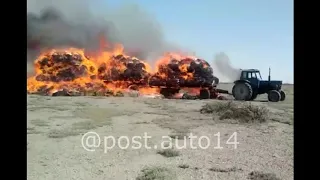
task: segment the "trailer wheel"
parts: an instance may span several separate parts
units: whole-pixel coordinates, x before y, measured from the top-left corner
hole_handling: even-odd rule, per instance
[[[128,89],[138,91],[139,89],[140,88],[136,85],[130,85],[128,88]]]
[[[280,101],[281,97],[281,96],[280,92],[279,92],[275,90],[271,90],[268,94],[268,100],[271,102],[276,102]]]
[[[286,95],[284,91],[281,90],[279,91],[281,96],[280,101],[284,101],[286,97]]]
[[[199,98],[202,99],[210,99],[210,91],[207,89],[201,89],[200,92]]]
[[[168,98],[177,93],[181,90],[177,89],[167,88],[161,88],[160,90],[160,94],[164,96],[166,98]]]

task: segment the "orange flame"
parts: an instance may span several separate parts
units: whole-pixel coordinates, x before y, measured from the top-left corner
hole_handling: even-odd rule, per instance
[[[169,69],[167,67],[168,64],[176,64],[181,73],[182,78],[187,79],[193,79],[193,73],[188,71],[191,62],[195,60],[196,58],[192,56],[185,56],[178,53],[168,53],[156,61],[154,72],[149,64],[135,57],[128,56],[124,51],[124,47],[120,44],[116,44],[112,46],[102,38],[101,38],[99,51],[94,53],[92,52],[87,52],[83,49],[72,48],[62,49],[53,49],[45,51],[34,61],[35,75],[27,79],[27,93],[37,93],[43,91],[47,94],[51,94],[62,89],[83,92],[93,91],[104,92],[112,91],[113,93],[122,92],[132,85],[134,84],[142,86],[138,88],[140,94],[152,94],[159,93],[159,88],[151,88],[147,86],[149,78],[153,72],[163,79],[167,78]],[[135,68],[129,70],[128,66]],[[125,76],[129,73],[130,77]],[[134,71],[138,68],[137,72]]]
[[[39,91],[39,89],[46,87],[48,94],[64,88],[76,90],[88,91],[95,88],[106,90],[121,91],[131,82],[121,81],[113,81],[110,83],[103,82],[106,79],[94,77],[96,76],[111,75],[113,70],[123,74],[127,68],[125,62],[118,61],[114,58],[120,55],[125,58],[129,58],[133,61],[137,61],[144,65],[144,69],[147,73],[151,73],[151,66],[143,61],[139,60],[136,58],[125,55],[123,46],[119,44],[115,45],[114,48],[109,51],[103,51],[104,48],[108,47],[106,42],[101,41],[101,46],[100,53],[96,54],[90,58],[86,57],[84,49],[69,48],[67,49],[53,49],[41,53],[34,63],[35,75],[27,79],[27,91],[30,93],[35,93]],[[55,81],[53,79],[63,72],[68,70],[71,71],[80,71],[81,69],[85,69],[85,73],[81,74],[73,79],[63,79]],[[72,63],[64,63],[62,60],[58,62],[54,60],[54,56],[63,56],[61,57],[69,56],[73,58],[71,61],[75,61]],[[145,87],[141,90],[145,93],[157,91]],[[105,68],[103,72],[99,72],[102,66]],[[75,59],[80,60],[78,61],[73,60]]]

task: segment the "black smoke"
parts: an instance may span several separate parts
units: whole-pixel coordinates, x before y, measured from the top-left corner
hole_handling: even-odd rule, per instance
[[[93,50],[99,48],[99,35],[103,34],[107,41],[113,43],[120,43],[124,45],[126,50],[133,55],[137,56],[142,59],[153,59],[166,51],[178,50],[178,48],[166,42],[161,26],[153,16],[147,11],[133,4],[125,4],[116,8],[111,8],[106,5],[101,7],[96,0],[89,1],[85,0],[57,0],[53,1],[49,0],[27,0],[27,20],[28,62],[33,62],[41,49],[45,48],[68,47],[83,48]]]
[[[234,67],[233,67],[229,58],[224,52],[220,52],[215,55],[213,62],[213,68],[215,71],[215,75],[219,74],[218,78],[219,77],[223,82],[232,82],[239,79],[240,78],[241,70]]]

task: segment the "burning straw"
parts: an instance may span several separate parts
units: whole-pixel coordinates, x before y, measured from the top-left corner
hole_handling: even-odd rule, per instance
[[[56,96],[64,95],[68,96],[83,95],[116,96],[123,96],[123,92],[129,89],[138,91],[143,94],[158,93],[160,92],[159,88],[170,88],[171,95],[177,94],[179,90],[185,88],[197,89],[199,94],[200,87],[210,88],[213,84],[218,82],[218,78],[214,77],[211,66],[204,60],[189,56],[184,56],[172,53],[167,54],[157,61],[155,72],[152,72],[151,66],[145,62],[135,57],[127,56],[123,51],[123,46],[117,45],[113,50],[100,52],[90,57],[86,55],[84,50],[75,48],[51,50],[43,53],[36,59],[34,64],[36,75],[28,79],[27,92],[31,94],[51,95]],[[198,96],[187,96],[191,99]],[[181,95],[181,99],[186,97],[186,95]]]

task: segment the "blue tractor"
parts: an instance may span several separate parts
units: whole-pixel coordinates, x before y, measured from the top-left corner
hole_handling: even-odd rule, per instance
[[[232,91],[232,94],[235,99],[236,100],[249,101],[253,101],[258,95],[267,93],[268,95],[268,100],[271,102],[285,101],[285,92],[281,89],[282,85],[282,81],[272,80],[270,80],[270,67],[269,69],[269,73],[268,80],[262,80],[261,75],[259,70],[255,69],[249,69],[241,70],[240,79],[235,81],[234,84]]]

